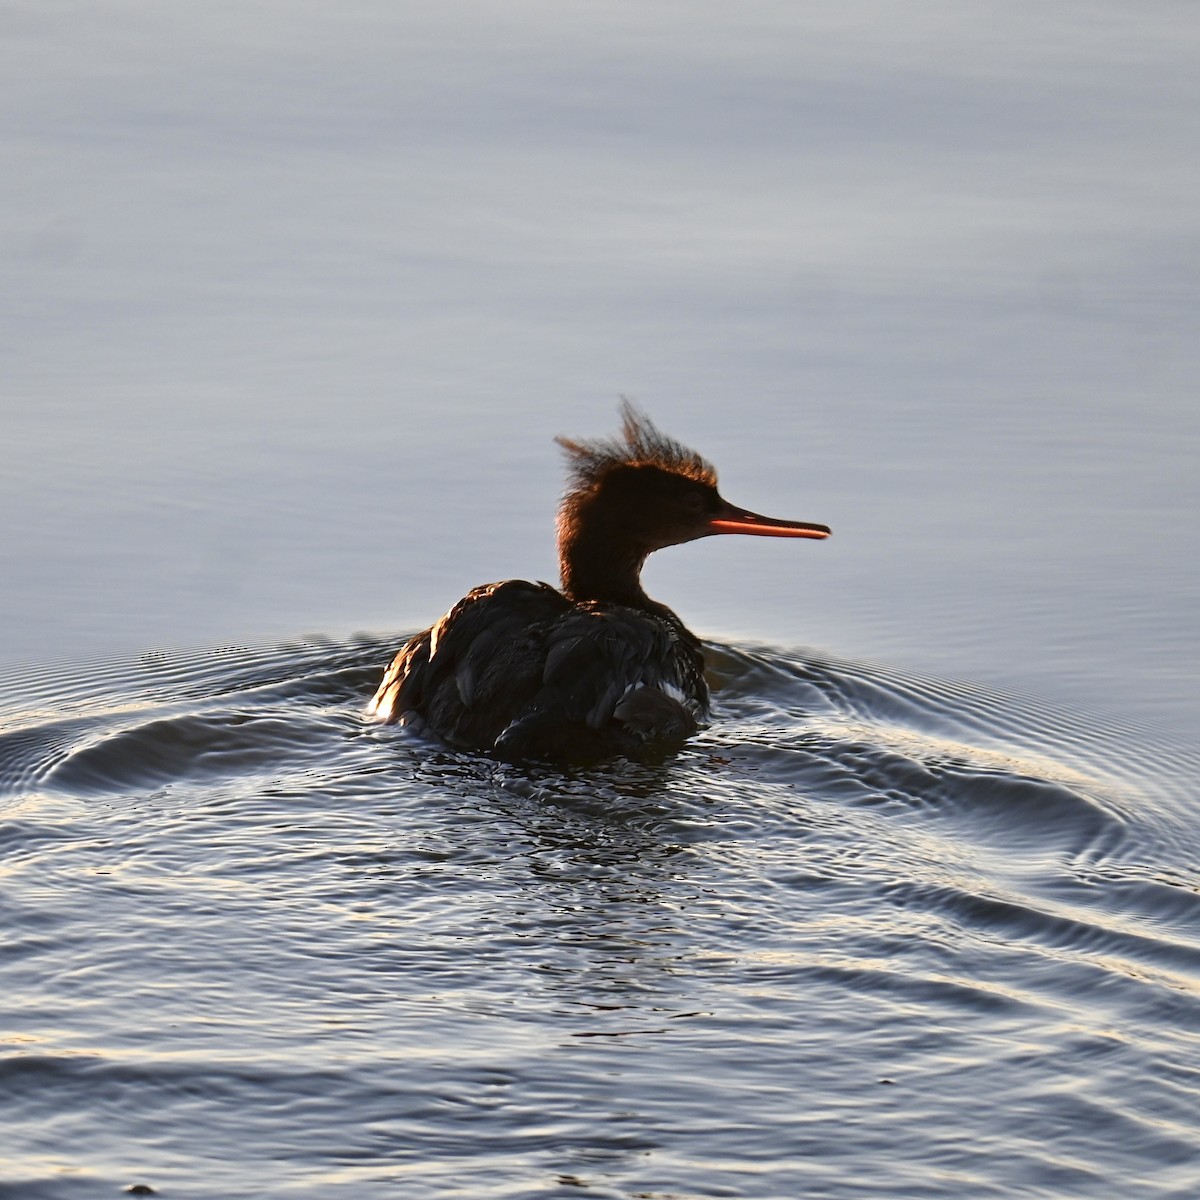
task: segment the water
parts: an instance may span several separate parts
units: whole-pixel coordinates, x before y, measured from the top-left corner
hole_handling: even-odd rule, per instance
[[[139,1183],[165,1196],[828,1197],[1191,1197],[1200,1192],[1197,810],[1200,389],[1197,23],[1187,4],[908,5],[903,26],[879,3],[620,6],[273,4],[180,10],[130,0],[98,7],[8,6],[0,48],[6,189],[0,203],[2,409],[0,679],[0,1196],[93,1199]],[[551,436],[611,434],[620,392],[718,464],[726,497],[756,511],[831,524],[828,544],[718,538],[655,555],[646,584],[708,641],[717,710],[713,727],[666,764],[560,773],[504,767],[365,723],[361,712],[395,646],[476,584],[505,577],[554,578],[552,519],[561,473]]]
[[[88,674],[10,680],[3,735],[5,951],[3,1106],[10,1194],[95,1197],[136,1181],[169,1195],[676,1196],[1188,1196],[1200,1185],[1195,1114],[1200,1082],[1200,881],[1190,787],[1196,758],[1142,744],[1129,730],[1099,729],[983,691],[802,655],[711,645],[720,721],[682,754],[658,768],[620,764],[567,775],[447,752],[360,718],[386,644],[362,639],[111,662]]]

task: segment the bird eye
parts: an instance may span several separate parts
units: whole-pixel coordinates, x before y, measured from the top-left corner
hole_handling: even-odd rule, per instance
[[[682,498],[682,507],[688,514],[698,515],[704,510],[704,501],[702,496],[698,492],[692,491],[688,491]]]

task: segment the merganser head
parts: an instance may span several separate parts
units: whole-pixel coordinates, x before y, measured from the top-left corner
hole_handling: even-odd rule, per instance
[[[579,441],[562,437],[555,439],[568,454],[569,482],[558,516],[558,539],[565,591],[577,599],[619,599],[621,591],[642,595],[636,578],[647,555],[657,549],[717,534],[734,534],[822,539],[831,535],[828,526],[770,518],[731,505],[718,493],[716,469],[707,460],[660,432],[647,417],[626,400],[621,401],[622,439]],[[619,588],[601,584],[605,574],[623,580]]]

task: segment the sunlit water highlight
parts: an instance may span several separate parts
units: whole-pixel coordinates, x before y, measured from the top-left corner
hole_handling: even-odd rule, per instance
[[[146,656],[10,677],[2,683],[0,900],[5,927],[0,1115],[7,1145],[3,1194],[91,1198],[137,1182],[169,1195],[608,1197],[1190,1196],[1199,1185],[1200,850],[1184,809],[1196,755],[1134,731],[1090,726],[1035,704],[969,687],[763,647],[709,646],[718,720],[679,756],[652,767],[621,762],[569,774],[451,752],[363,720],[363,705],[396,638]]]

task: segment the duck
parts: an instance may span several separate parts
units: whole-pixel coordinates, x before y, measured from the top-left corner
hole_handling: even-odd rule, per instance
[[[713,535],[743,535],[824,540],[832,533],[826,525],[767,517],[730,504],[718,493],[716,468],[704,458],[660,431],[641,410],[625,399],[620,406],[621,435],[614,439],[555,438],[567,458],[568,479],[556,520],[561,587],[514,578],[474,588],[435,623],[410,638],[393,657],[368,707],[368,716],[385,724],[400,724],[457,749],[484,752],[506,761],[589,762],[617,756],[637,759],[674,752],[712,719],[702,643],[671,608],[647,596],[641,582],[642,567],[653,552]]]

